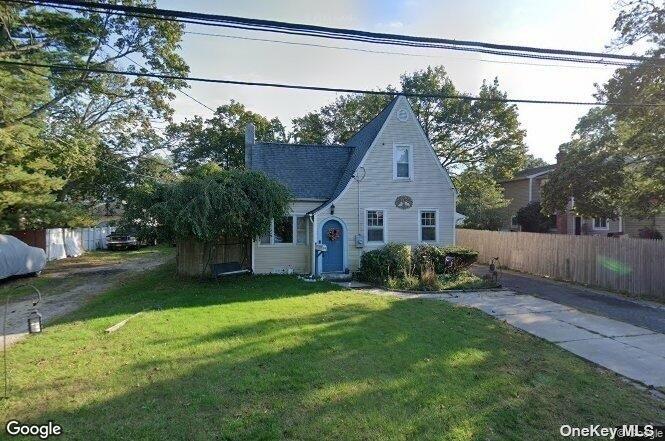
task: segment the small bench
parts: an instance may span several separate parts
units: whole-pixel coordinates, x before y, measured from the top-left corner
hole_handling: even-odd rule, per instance
[[[211,269],[212,274],[215,279],[226,276],[233,275],[237,275],[241,274],[250,273],[251,271],[243,268],[239,262],[229,262],[225,263],[216,263],[212,264]]]

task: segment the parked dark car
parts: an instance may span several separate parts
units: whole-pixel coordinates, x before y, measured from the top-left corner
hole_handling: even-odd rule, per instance
[[[107,249],[112,251],[127,250],[135,250],[140,248],[141,244],[135,236],[114,233],[107,236]]]

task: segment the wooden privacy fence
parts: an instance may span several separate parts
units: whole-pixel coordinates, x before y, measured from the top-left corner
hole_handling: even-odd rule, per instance
[[[661,240],[652,240],[625,238],[611,238],[599,236],[583,236],[457,229],[457,244],[477,250],[480,263],[488,263],[492,257],[499,257],[501,266],[523,272],[639,295],[646,295],[665,300],[665,243]]]
[[[176,256],[177,268],[177,274],[185,276],[199,276],[203,274],[207,275],[211,274],[211,265],[217,263],[240,262],[244,268],[251,268],[251,247],[249,243],[243,243],[233,239],[226,241],[222,240],[211,249],[201,242],[193,240],[181,240],[177,241],[177,252]]]

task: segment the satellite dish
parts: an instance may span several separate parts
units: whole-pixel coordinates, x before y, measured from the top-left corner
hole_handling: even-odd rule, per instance
[[[359,167],[356,171],[356,172],[353,176],[354,179],[359,182],[363,180],[364,179],[366,175],[366,171],[364,167]]]

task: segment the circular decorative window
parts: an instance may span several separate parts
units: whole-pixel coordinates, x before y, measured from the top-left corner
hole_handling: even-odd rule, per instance
[[[408,113],[406,109],[399,109],[396,115],[398,120],[403,122],[407,121],[408,117]]]

